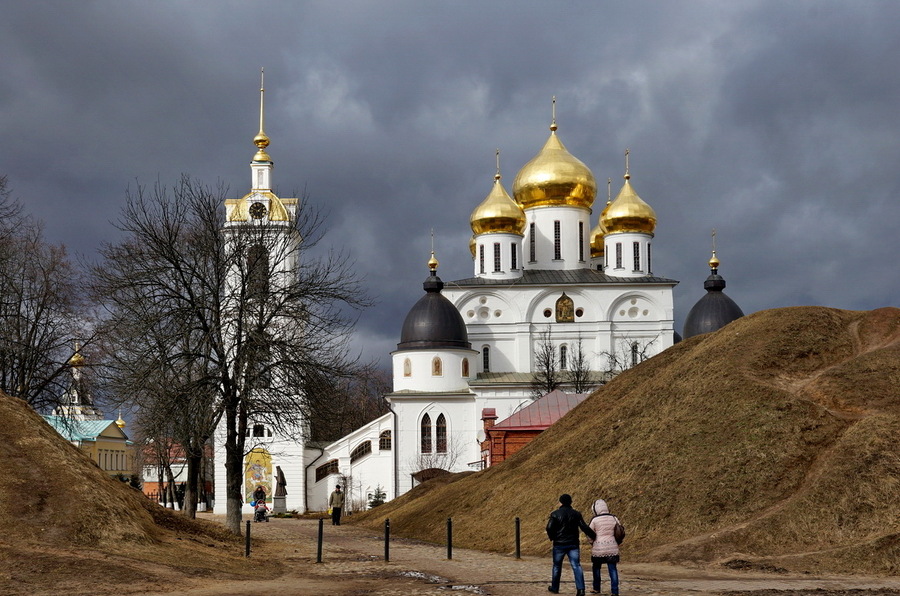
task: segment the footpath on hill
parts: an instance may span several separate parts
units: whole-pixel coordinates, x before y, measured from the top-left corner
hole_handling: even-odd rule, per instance
[[[192,596],[235,596],[256,593],[275,593],[285,596],[349,596],[370,595],[393,596],[445,596],[449,593],[500,596],[546,595],[550,572],[550,557],[525,557],[517,560],[512,556],[455,548],[449,561],[446,545],[438,545],[392,537],[390,544],[390,561],[384,561],[384,536],[352,525],[333,526],[326,519],[323,534],[322,563],[316,563],[318,520],[272,519],[269,523],[251,523],[251,536],[265,540],[251,553],[251,557],[278,557],[285,566],[285,573],[279,578],[248,581],[213,581],[198,579],[194,585],[180,585],[176,592]],[[621,594],[658,596],[741,595],[767,596],[797,594],[873,596],[900,594],[900,577],[820,576],[686,568],[666,565],[629,564],[626,554],[620,566]],[[575,587],[571,571],[566,562],[560,594],[575,594]],[[602,592],[609,595],[609,582],[604,570]],[[590,568],[589,558],[583,558],[589,582]]]

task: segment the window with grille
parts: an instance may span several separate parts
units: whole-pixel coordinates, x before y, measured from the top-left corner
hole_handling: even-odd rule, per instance
[[[482,350],[483,368],[483,372],[490,372],[490,350],[489,346],[484,346]]]
[[[421,454],[432,453],[432,426],[430,416],[426,413],[421,420]]]
[[[447,426],[444,414],[440,414],[437,419],[435,427],[436,441],[436,453],[447,453]]]
[[[485,264],[484,245],[479,245],[479,270],[481,274],[485,274]]]
[[[316,470],[316,482],[320,481],[326,478],[332,474],[336,474],[339,472],[337,459],[333,459],[320,466]]]
[[[560,352],[559,356],[560,364],[560,370],[567,370],[567,346],[563,345],[564,346],[560,346]]]
[[[530,262],[536,262],[536,230],[535,223],[532,222],[529,227],[529,240]]]
[[[621,270],[622,266],[622,243],[618,242],[616,244],[616,268]]]
[[[494,252],[494,267],[493,272],[501,272],[501,247],[500,243],[493,243]]]
[[[366,441],[361,443],[355,448],[351,451],[350,458],[351,463],[352,463],[371,453],[372,451],[371,441]]]
[[[579,260],[584,262],[584,222],[579,221]]]
[[[634,271],[641,271],[640,262],[640,242],[633,242],[633,251],[634,267]]]
[[[385,430],[380,433],[379,438],[379,450],[392,450],[391,437],[391,430]]]
[[[511,245],[511,270],[517,270],[517,245],[514,241]]]
[[[554,260],[561,260],[561,224],[558,220],[554,222]]]

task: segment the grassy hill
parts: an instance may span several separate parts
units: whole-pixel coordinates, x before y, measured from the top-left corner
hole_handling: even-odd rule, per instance
[[[89,593],[122,593],[121,585],[137,582],[139,586],[167,585],[183,576],[234,577],[272,575],[274,566],[244,559],[241,539],[228,533],[220,524],[189,520],[150,501],[138,491],[110,477],[77,448],[70,444],[22,401],[0,393],[0,461],[4,465],[0,480],[0,526],[7,528],[0,540],[0,560],[5,561],[0,577],[0,593],[27,593],[55,586],[70,593],[84,593],[83,588],[96,580],[97,588]]]
[[[560,493],[569,492],[588,520],[591,501],[603,497],[629,530],[622,556],[627,561],[666,561],[815,571],[897,573],[900,567],[900,309],[888,308],[865,312],[812,307],[767,310],[738,320],[717,332],[689,339],[615,378],[508,461],[484,471],[440,480],[440,485],[424,485],[394,501],[354,519],[375,529],[389,516],[393,533],[442,543],[448,517],[453,517],[455,545],[505,552],[514,550],[514,517],[522,518],[522,552],[541,555],[549,550],[543,526]]]

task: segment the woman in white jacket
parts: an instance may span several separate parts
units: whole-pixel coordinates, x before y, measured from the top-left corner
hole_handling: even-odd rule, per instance
[[[599,499],[594,502],[592,509],[594,516],[589,524],[590,528],[595,531],[596,537],[592,545],[591,554],[593,581],[592,593],[601,593],[601,573],[603,563],[607,564],[611,585],[611,594],[615,596],[619,594],[619,581],[617,567],[619,560],[619,546],[615,538],[614,531],[619,519],[609,513],[609,509],[605,500]]]

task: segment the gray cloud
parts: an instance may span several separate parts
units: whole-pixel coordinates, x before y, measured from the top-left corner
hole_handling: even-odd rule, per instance
[[[384,359],[395,345],[404,314],[420,295],[433,228],[444,280],[470,276],[468,215],[490,190],[497,146],[507,189],[519,168],[539,150],[548,133],[551,96],[557,95],[560,136],[569,149],[618,191],[628,146],[635,190],[656,209],[659,220],[654,247],[655,273],[683,281],[676,291],[676,328],[703,291],[712,228],[716,228],[727,291],[747,312],[778,306],[815,303],[854,309],[898,304],[899,282],[891,267],[900,247],[895,229],[900,189],[898,123],[900,40],[894,32],[900,5],[876,2],[622,2],[460,2],[153,3],[108,1],[74,3],[36,2],[7,4],[0,27],[0,169],[30,212],[46,220],[49,237],[91,258],[102,241],[115,240],[114,221],[128,185],[174,182],[183,171],[210,184],[222,179],[236,196],[247,191],[257,114],[258,68],[266,66],[267,126],[280,194],[306,193],[330,212],[330,242],[351,252],[380,303],[360,316],[358,343],[366,354]]]

